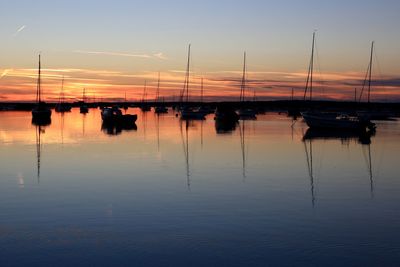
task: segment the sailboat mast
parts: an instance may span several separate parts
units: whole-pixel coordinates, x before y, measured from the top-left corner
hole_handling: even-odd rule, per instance
[[[61,90],[60,94],[60,98],[59,102],[62,103],[64,103],[64,93],[63,89],[64,85],[64,76],[63,74],[62,81]]]
[[[158,81],[157,85],[156,100],[158,102],[160,102],[160,72],[158,72]]]
[[[313,34],[312,49],[311,64],[310,66],[311,70],[310,75],[311,73],[310,80],[310,100],[312,100],[313,88],[313,77],[314,61],[315,44],[315,31]]]
[[[370,96],[371,88],[372,72],[373,57],[374,45],[374,40],[371,45],[370,63],[369,66],[369,74],[368,91],[368,103],[370,103]]]
[[[244,102],[245,101],[245,97],[246,81],[246,52],[244,52],[244,59],[243,72],[241,84],[240,101],[240,102]]]
[[[39,104],[41,101],[41,56],[39,53],[39,57],[38,74],[37,89],[36,96],[36,100]]]
[[[191,44],[189,44],[188,53],[187,63],[186,76],[185,80],[186,96],[186,102],[190,101],[189,100],[189,87],[190,71],[190,62],[191,48]]]
[[[147,85],[147,81],[145,80],[143,94],[142,101],[144,104],[146,97],[146,91]]]
[[[310,102],[312,99],[313,79],[313,74],[314,60],[314,56],[315,38],[315,30],[313,33],[312,48],[311,57],[308,72],[304,94],[304,100],[306,100],[307,95],[307,91],[310,90]]]
[[[204,87],[203,76],[201,79],[201,99],[200,100],[202,104],[203,102],[203,97],[204,91]]]

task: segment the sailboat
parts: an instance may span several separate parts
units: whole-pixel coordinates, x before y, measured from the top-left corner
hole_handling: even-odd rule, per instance
[[[129,108],[127,103],[126,90],[125,92],[124,101],[123,108],[125,111],[125,113],[128,109]]]
[[[85,88],[83,89],[82,98],[82,102],[80,108],[80,112],[81,114],[85,114],[89,112],[88,106],[86,105],[85,100],[86,96],[85,98]]]
[[[190,62],[191,50],[191,46],[189,43],[188,52],[187,65],[185,78],[184,85],[181,96],[181,101],[182,103],[184,98],[185,100],[185,105],[182,106],[181,111],[181,119],[186,120],[201,120],[205,119],[205,113],[201,112],[197,109],[192,108],[194,107],[189,106],[189,96],[190,74]]]
[[[204,79],[202,76],[201,81],[201,90],[200,101],[200,105],[199,112],[206,114],[210,114],[214,113],[215,109],[210,106],[205,104],[204,101]]]
[[[371,110],[371,94],[372,76],[373,62],[374,46],[375,43],[374,40],[371,44],[370,56],[369,63],[366,76],[367,77],[364,81],[358,101],[361,102],[365,87],[367,82],[367,100],[368,108],[367,110],[359,111],[358,110],[357,115],[365,119],[372,120],[385,120],[389,119],[395,115],[392,112],[388,111],[380,110],[382,111],[377,111]],[[356,98],[357,96],[355,92]]]
[[[59,101],[55,108],[56,113],[57,112],[62,112],[60,113],[66,112],[70,112],[72,107],[67,103],[65,102],[64,85],[64,75],[62,78],[62,83],[60,92]]]
[[[313,110],[309,110],[301,113],[307,125],[311,128],[334,129],[341,129],[362,130],[367,128],[373,130],[375,126],[368,119],[357,116],[353,116],[344,113],[324,112]],[[313,84],[313,72],[314,64],[315,42],[316,33],[314,31],[312,42],[312,50],[310,64],[309,66],[304,95],[304,102],[307,98],[307,94],[309,91],[309,101],[312,102]]]
[[[160,91],[160,71],[158,74],[157,90],[156,93],[156,99],[155,99],[157,104],[156,105],[155,109],[155,113],[158,114],[168,113],[168,109],[162,102],[161,104]]]
[[[146,102],[147,94],[147,81],[145,81],[144,86],[143,94],[142,98],[142,102],[140,108],[142,111],[143,112],[147,112],[151,110],[150,104],[149,106]]]
[[[245,106],[246,83],[246,73],[247,69],[246,62],[246,52],[244,52],[244,56],[243,73],[241,84],[240,99],[240,104],[241,106],[239,110],[238,109],[238,114],[241,120],[242,119],[256,119],[256,113],[253,109],[247,108]]]
[[[48,124],[51,120],[51,114],[52,114],[51,110],[47,107],[45,102],[42,100],[41,81],[41,57],[39,54],[38,78],[37,81],[36,103],[35,107],[32,110],[32,120],[34,123],[43,124]]]

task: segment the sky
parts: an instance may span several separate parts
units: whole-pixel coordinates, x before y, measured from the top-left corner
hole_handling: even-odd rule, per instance
[[[0,0],[0,101],[31,101],[35,100],[38,59],[40,53],[42,58],[44,99],[49,102],[58,102],[63,76],[65,94],[70,101],[79,100],[85,87],[88,98],[115,100],[123,99],[126,92],[128,100],[141,100],[145,81],[149,98],[154,98],[159,71],[161,76],[161,95],[167,99],[176,99],[183,87],[186,65],[188,45],[192,44],[190,98],[195,101],[200,95],[200,80],[204,77],[204,94],[206,100],[238,100],[243,66],[243,52],[247,52],[247,73],[248,87],[245,95],[251,100],[254,96],[259,100],[289,99],[293,88],[295,98],[302,99],[310,58],[312,34],[317,31],[314,98],[326,99],[353,100],[355,89],[360,93],[368,65],[371,42],[375,41],[375,51],[373,61],[372,101],[400,101],[400,37],[398,27],[400,23],[400,2],[388,0],[378,1],[333,1],[321,0],[297,1],[293,0],[273,1],[264,0],[232,1],[221,0],[217,1],[163,1],[159,0],[137,1],[100,1]]]

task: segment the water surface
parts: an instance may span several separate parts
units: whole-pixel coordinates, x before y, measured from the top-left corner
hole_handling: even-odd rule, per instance
[[[230,129],[216,125],[211,115],[204,121],[182,122],[172,113],[158,117],[151,112],[144,114],[132,108],[128,112],[140,115],[134,129],[103,129],[99,111],[93,109],[85,116],[75,109],[71,113],[59,114],[53,113],[51,126],[32,126],[30,112],[0,112],[0,266],[52,265],[57,266],[268,266],[395,266],[400,264],[400,182],[398,178],[399,164],[398,160],[400,125],[397,121],[378,123],[377,134],[367,139],[356,136],[323,136],[307,132],[307,127],[301,120],[294,123],[291,118],[273,113],[260,116],[256,121],[245,121]]]

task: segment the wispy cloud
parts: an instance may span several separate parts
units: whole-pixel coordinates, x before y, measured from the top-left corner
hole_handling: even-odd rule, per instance
[[[7,76],[7,74],[12,70],[8,69],[5,69],[0,76],[0,80],[1,79],[6,76]]]
[[[13,35],[13,37],[15,37],[26,28],[26,25],[24,25],[19,28],[18,29]]]
[[[123,57],[142,58],[147,59],[151,59],[151,58],[164,60],[168,59],[162,54],[164,53],[157,53],[152,55],[146,54],[141,54],[123,53],[119,52],[101,51],[93,51],[79,50],[75,50],[74,53],[84,54],[95,55],[114,56]]]
[[[164,54],[160,52],[160,53],[153,54],[154,57],[162,60],[167,60],[168,59]]]

